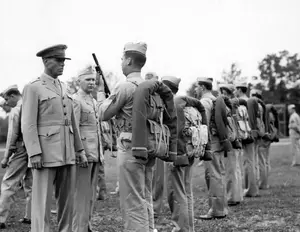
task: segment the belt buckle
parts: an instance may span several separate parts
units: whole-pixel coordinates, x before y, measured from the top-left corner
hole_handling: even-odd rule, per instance
[[[68,119],[65,119],[65,126],[70,126],[70,123]]]

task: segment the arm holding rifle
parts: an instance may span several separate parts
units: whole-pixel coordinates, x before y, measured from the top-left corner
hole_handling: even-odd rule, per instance
[[[101,105],[102,102],[109,97],[111,93],[108,86],[104,76],[101,68],[98,62],[96,55],[93,53],[92,55],[96,65],[95,68],[97,73],[96,80],[96,92],[93,94],[99,105]],[[100,121],[102,133],[103,133],[102,137],[105,151],[106,150],[117,151],[117,141],[116,132],[113,119],[111,119],[107,121],[106,122],[101,120],[100,116]],[[110,136],[106,136],[107,134],[109,132]],[[109,128],[109,130],[107,130],[107,125]]]

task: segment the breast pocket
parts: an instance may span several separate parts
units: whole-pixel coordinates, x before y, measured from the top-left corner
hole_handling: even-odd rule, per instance
[[[57,96],[53,95],[42,95],[40,98],[40,109],[42,113],[47,114],[54,114],[55,112],[55,103]]]
[[[91,120],[89,119],[90,117],[92,112],[88,110],[84,110],[84,108],[81,112],[81,120],[80,118],[81,123],[87,123]]]

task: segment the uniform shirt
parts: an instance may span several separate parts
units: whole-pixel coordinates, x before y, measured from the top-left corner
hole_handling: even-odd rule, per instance
[[[125,121],[131,124],[132,119],[133,99],[134,92],[138,84],[144,81],[142,77],[140,72],[135,72],[127,75],[127,80],[121,83],[113,90],[111,95],[106,99],[104,101],[104,94],[98,95],[99,99],[99,114],[100,120],[105,121],[109,120],[114,116],[116,116],[116,126],[121,132],[125,129],[122,126]]]
[[[14,153],[13,157],[18,156],[18,157],[23,156],[27,156],[27,155],[21,132],[21,112],[22,100],[20,99],[15,107],[11,109],[11,111],[9,114],[9,121],[7,139],[6,144],[6,148],[4,156],[6,158],[10,158],[13,153]]]
[[[75,164],[75,152],[83,151],[83,147],[80,136],[78,125],[75,116],[72,97],[67,92],[65,85],[61,82],[44,73],[40,77],[28,84],[24,87],[23,98],[21,124],[22,131],[25,144],[29,157],[41,154],[44,166],[45,167],[57,167],[71,164]]]
[[[73,95],[74,103],[74,107],[76,119],[80,132],[82,142],[85,149],[86,155],[89,162],[99,162],[104,160],[102,142],[101,137],[101,133],[99,119],[97,107],[97,102],[91,94],[86,93],[80,89],[77,93]]]
[[[289,119],[289,133],[290,137],[296,138],[300,138],[300,119],[299,115],[295,112],[293,113],[292,113]]]

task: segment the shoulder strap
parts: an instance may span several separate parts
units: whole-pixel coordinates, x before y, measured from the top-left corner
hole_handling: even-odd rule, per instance
[[[129,82],[133,84],[134,84],[137,88],[139,84],[135,81],[129,80],[127,78],[127,82]]]

